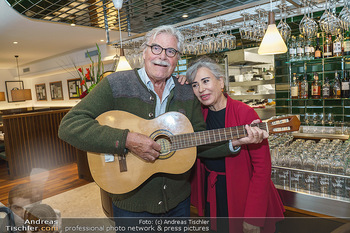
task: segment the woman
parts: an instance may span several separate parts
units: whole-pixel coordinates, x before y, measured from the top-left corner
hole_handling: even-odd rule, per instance
[[[283,218],[284,207],[271,180],[271,163],[268,142],[265,138],[261,143],[244,145],[254,141],[247,138],[232,141],[232,146],[241,146],[240,153],[222,157],[218,155],[204,156],[204,152],[199,154],[192,182],[192,204],[196,206],[201,216],[205,206],[205,216],[215,218],[215,212],[217,217],[230,217],[229,224],[230,232],[275,232],[275,222]],[[230,127],[249,124],[259,118],[255,111],[247,105],[239,101],[232,99],[222,91],[224,87],[224,76],[221,67],[208,58],[197,60],[188,70],[186,76],[187,80],[192,86],[194,93],[202,104],[202,111],[207,124],[207,129]],[[212,229],[222,233],[224,224],[212,225]],[[216,201],[213,196],[216,190]]]

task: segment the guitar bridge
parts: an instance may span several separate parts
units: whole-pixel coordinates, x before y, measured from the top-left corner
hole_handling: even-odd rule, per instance
[[[118,157],[119,164],[120,170],[120,172],[125,172],[127,171],[126,156],[125,154],[121,155],[117,155]]]

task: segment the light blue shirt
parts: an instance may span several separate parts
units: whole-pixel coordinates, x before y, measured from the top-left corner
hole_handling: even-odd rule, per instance
[[[162,114],[165,113],[166,109],[166,106],[168,101],[169,95],[171,91],[175,86],[175,84],[172,78],[169,78],[166,82],[162,97],[162,101],[157,94],[154,89],[154,86],[147,74],[144,67],[140,69],[139,68],[138,73],[143,83],[147,86],[148,90],[152,91],[156,96],[156,100],[155,117],[157,117]]]
[[[162,114],[166,112],[166,107],[169,95],[171,91],[175,86],[175,84],[172,78],[169,78],[166,82],[166,83],[163,94],[163,98],[161,101],[158,95],[154,90],[154,86],[147,74],[144,67],[140,69],[139,68],[138,73],[142,81],[150,91],[152,91],[156,96],[156,100],[155,117],[157,117]],[[238,153],[241,148],[240,146],[236,147],[233,148],[232,144],[230,143],[229,142],[229,147],[230,151],[234,153]]]

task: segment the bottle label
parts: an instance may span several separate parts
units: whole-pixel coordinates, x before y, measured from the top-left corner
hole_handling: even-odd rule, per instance
[[[323,97],[325,98],[330,96],[330,92],[329,88],[324,88],[323,91]]]
[[[319,50],[315,51],[315,56],[316,58],[320,58],[321,56],[321,52],[322,51]]]
[[[290,47],[289,52],[291,55],[295,55],[296,53],[296,49],[295,48],[291,48]]]
[[[298,88],[296,85],[295,87],[291,87],[291,97],[297,97],[298,95]]]
[[[300,92],[301,98],[308,98],[308,84],[306,83],[302,83],[301,86],[301,90]]]
[[[297,48],[297,54],[303,54],[304,52],[304,48],[298,47]]]
[[[343,42],[344,52],[349,52],[350,50],[350,41],[345,41]]]
[[[342,49],[341,48],[341,43],[339,42],[335,42],[337,43],[333,43],[333,47],[334,53],[341,53]]]
[[[342,90],[345,90],[343,91],[348,90],[349,90],[349,82],[342,82]]]
[[[305,47],[305,53],[311,53],[311,47],[307,47],[309,46]]]
[[[329,53],[328,51],[326,52],[325,50],[324,55],[325,57],[332,56],[332,52],[330,51]]]
[[[320,90],[319,86],[313,86],[312,89],[312,95],[315,96],[319,96],[320,94]]]

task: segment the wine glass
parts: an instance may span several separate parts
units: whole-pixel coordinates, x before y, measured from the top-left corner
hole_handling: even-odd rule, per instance
[[[328,113],[327,117],[327,121],[329,128],[329,133],[333,133],[334,129],[333,127],[334,125],[334,117],[332,113]]]
[[[350,12],[349,7],[347,1],[345,1],[345,4],[341,12],[340,12],[338,17],[340,18],[342,26],[344,30],[348,30],[348,29],[350,25]]]
[[[281,35],[285,42],[286,43],[287,43],[291,35],[291,29],[289,25],[287,24],[285,15],[286,8],[286,4],[280,4],[279,8],[280,8],[281,19],[278,25],[277,24],[277,29],[278,29]]]
[[[319,119],[320,123],[322,126],[321,132],[324,133],[325,131],[324,127],[325,125],[325,121],[324,114],[322,113],[319,114]]]
[[[311,117],[309,113],[305,113],[304,120],[304,121],[306,125],[305,130],[304,130],[306,133],[309,132],[309,128],[310,120]]]
[[[306,1],[303,1],[303,5],[305,6],[304,15],[303,19],[300,21],[299,26],[299,30],[302,35],[307,38],[312,38],[316,36],[318,30],[318,26],[315,20],[311,17],[310,16],[311,9],[310,2]]]
[[[328,8],[328,1],[326,0],[325,7],[325,11],[321,17],[319,21],[319,23],[321,30],[325,32],[327,34],[338,35],[341,31],[342,26],[341,24],[341,20],[335,15],[335,11],[334,9],[332,13],[329,6]]]
[[[318,132],[317,131],[317,125],[319,121],[319,115],[317,113],[313,113],[312,117],[312,121],[314,126],[314,133]]]

